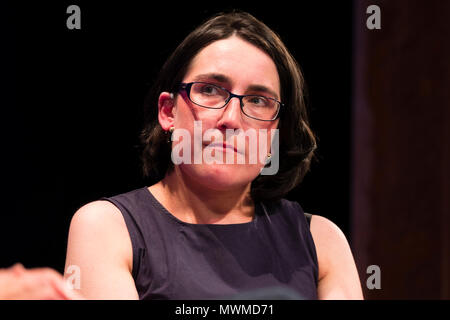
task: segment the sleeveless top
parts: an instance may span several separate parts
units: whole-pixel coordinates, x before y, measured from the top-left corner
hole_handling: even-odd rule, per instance
[[[285,199],[267,204],[255,201],[255,214],[252,222],[236,224],[192,224],[181,221],[169,212],[152,194],[146,186],[126,193],[103,199],[112,202],[122,213],[131,239],[133,254],[132,274],[140,299],[174,299],[179,300],[202,299],[224,299],[253,290],[264,290],[272,288],[285,288],[298,294],[299,299],[317,299],[318,265],[315,247],[309,228],[308,220],[299,204]]]

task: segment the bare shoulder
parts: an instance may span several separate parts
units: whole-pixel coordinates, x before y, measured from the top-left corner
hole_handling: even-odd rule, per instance
[[[318,215],[311,215],[311,232],[316,234],[320,236],[323,240],[330,239],[347,242],[345,235],[342,231],[335,223],[328,219],[322,216]]]
[[[87,299],[121,299],[136,298],[137,294],[131,274],[133,258],[132,243],[122,214],[116,206],[107,201],[100,200],[89,203],[78,209],[72,218],[70,225],[66,261],[66,267],[73,265],[78,266],[81,271],[81,292]]]
[[[323,278],[328,272],[335,258],[333,257],[343,250],[346,251],[349,246],[346,238],[344,234],[338,226],[330,220],[319,215],[312,215],[310,226],[311,233],[315,244],[320,267],[319,274],[319,280]]]
[[[349,248],[349,244],[345,235],[342,231],[335,223],[328,219],[322,216],[318,215],[312,215],[311,220],[311,225],[310,229],[316,246],[319,246],[322,251],[334,251],[338,249],[345,249]]]
[[[109,224],[118,224],[120,225],[123,219],[119,210],[117,207],[108,201],[100,200],[88,203],[77,210],[72,218],[71,224],[80,225],[91,227],[95,227],[100,224],[100,225]]]
[[[312,215],[310,228],[316,249],[319,267],[319,298],[324,299],[362,299],[362,292],[359,277],[350,246],[345,235],[339,227],[332,221],[324,217],[317,215]]]
[[[85,244],[91,248],[97,247],[99,249],[103,247],[108,247],[110,251],[114,249],[116,254],[119,254],[127,260],[127,265],[131,266],[130,258],[132,258],[131,242],[124,219],[119,209],[109,201],[99,200],[87,204],[78,209],[72,218],[69,233],[69,243],[72,239],[79,245]]]

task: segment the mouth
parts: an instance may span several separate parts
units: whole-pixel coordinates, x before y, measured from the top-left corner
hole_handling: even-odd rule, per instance
[[[204,144],[205,147],[221,149],[224,151],[230,151],[238,153],[243,153],[239,151],[238,152],[237,148],[230,144],[228,144],[225,142],[221,143],[208,143]]]

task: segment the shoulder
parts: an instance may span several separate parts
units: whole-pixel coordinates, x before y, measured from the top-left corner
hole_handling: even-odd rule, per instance
[[[71,228],[81,227],[86,228],[93,229],[106,230],[109,228],[120,228],[123,224],[123,219],[120,211],[115,205],[108,201],[102,200],[97,200],[99,201],[94,201],[87,204],[78,209],[73,216],[71,222]]]
[[[312,215],[310,228],[316,249],[319,267],[319,297],[336,299],[353,297],[362,298],[362,293],[360,285],[359,278],[350,246],[345,235],[342,231],[335,223],[324,217],[317,215]]]
[[[302,207],[297,201],[293,201],[283,198],[278,201],[273,203],[272,209],[275,209],[274,212],[278,211],[282,213],[282,216],[286,219],[291,223],[295,225],[299,224],[305,225],[305,230],[309,229],[310,221],[312,215],[304,211]],[[307,223],[307,225],[304,224]]]
[[[132,275],[133,254],[131,241],[121,212],[115,205],[107,201],[99,200],[87,204],[77,210],[72,219],[70,224],[66,258],[66,270],[71,266],[77,266],[81,273],[80,286],[81,293],[88,299],[121,299],[136,298],[137,294]]]
[[[320,215],[312,215],[311,218],[310,230],[316,247],[317,256],[319,264],[319,281],[327,275],[332,267],[332,265],[338,263],[343,252],[347,253],[349,249],[349,244],[342,230],[332,221]]]
[[[115,205],[108,201],[102,200],[98,200],[87,204],[78,209],[73,216],[70,224],[69,235],[69,245],[74,244],[80,247],[87,247],[91,250],[100,250],[105,247],[111,248],[115,248],[115,254],[119,254],[125,258],[128,264],[131,268],[131,245],[126,225],[123,217],[120,211]]]
[[[317,239],[320,245],[325,246],[329,250],[333,246],[348,246],[348,243],[346,237],[342,231],[335,223],[328,219],[322,216],[313,214],[311,216],[311,232],[315,240]]]
[[[303,210],[299,203],[297,201],[293,201],[283,198],[276,201],[264,202],[263,204],[267,206],[267,208],[271,211],[270,213],[276,212],[280,212],[291,216],[296,216],[300,213],[303,214]]]

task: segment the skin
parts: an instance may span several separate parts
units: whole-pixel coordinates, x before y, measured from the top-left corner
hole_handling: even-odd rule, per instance
[[[16,264],[8,269],[0,269],[0,300],[58,300],[81,299],[81,296],[76,292],[67,287],[61,274],[50,268],[40,268],[26,269],[20,264]]]
[[[121,213],[114,205],[105,201],[95,201],[84,206],[77,211],[72,219],[69,233],[66,266],[77,265],[81,270],[81,292],[87,299],[137,299],[138,295],[131,275],[132,267],[132,250],[130,238]],[[249,222],[254,218],[254,204],[248,195],[251,182],[258,176],[262,164],[235,165],[211,164],[182,164],[176,166],[173,172],[149,189],[159,202],[177,218],[188,223],[209,223],[228,224]],[[253,88],[255,85],[262,86],[271,91],[279,101],[280,87],[276,66],[269,56],[256,47],[237,37],[233,36],[227,39],[214,42],[199,52],[192,62],[182,82],[189,82],[199,80],[216,83],[236,94],[269,94]],[[316,247],[319,264],[319,282],[318,291],[319,299],[362,299],[362,292],[356,267],[347,241],[341,230],[328,219],[314,215],[311,222],[311,231]],[[224,135],[226,129],[269,129],[277,127],[279,121],[265,122],[245,117],[241,112],[238,99],[232,99],[225,108],[218,110],[205,109],[193,104],[181,94],[172,98],[169,92],[162,92],[159,98],[159,122],[163,129],[168,131],[170,127],[187,129],[193,137],[193,120],[202,120],[202,130],[213,129]],[[216,76],[210,74],[226,76],[226,82]],[[246,148],[244,152],[248,156],[250,151]],[[226,152],[217,148],[216,152]]]
[[[214,164],[182,164],[175,167],[174,173],[150,189],[168,208],[175,215],[182,220],[193,223],[236,223],[249,221],[253,218],[254,204],[248,197],[251,181],[257,177],[263,165],[258,164],[236,164],[232,165]],[[257,48],[237,37],[214,42],[201,51],[193,60],[182,82],[189,82],[200,80],[217,84],[237,94],[266,94],[260,91],[249,90],[250,86],[256,84],[270,89],[279,95],[280,90],[277,69],[270,57]],[[213,129],[225,137],[225,129],[264,129],[268,130],[277,128],[278,121],[268,122],[251,119],[242,114],[238,99],[232,99],[225,108],[217,110],[198,107],[180,94],[173,101],[168,93],[162,93],[159,100],[160,109],[159,121],[163,129],[167,130],[171,127],[187,129],[193,138],[194,133],[193,126],[194,120],[202,120],[202,130]],[[210,75],[220,75],[228,77],[228,81],[219,81]],[[249,151],[247,147],[245,151],[247,158]]]

